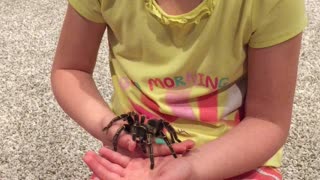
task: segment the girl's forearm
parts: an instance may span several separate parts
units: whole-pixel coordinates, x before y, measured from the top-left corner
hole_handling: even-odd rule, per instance
[[[101,131],[104,126],[115,116],[110,110],[108,106],[101,96],[97,89],[91,74],[82,71],[76,70],[60,69],[52,70],[51,79],[52,88],[55,96],[58,102],[64,111],[74,120],[87,131],[96,138],[102,141],[102,142],[106,141],[105,134]]]
[[[195,172],[193,179],[208,179],[212,180],[229,178],[246,172],[261,166],[277,152],[284,144],[288,135],[288,129],[285,130],[278,125],[272,122],[260,119],[247,117],[242,122],[221,138],[202,146],[191,153],[191,155],[186,157],[194,164]]]

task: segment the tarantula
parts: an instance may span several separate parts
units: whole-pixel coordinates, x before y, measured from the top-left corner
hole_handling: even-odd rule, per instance
[[[119,128],[113,138],[113,143],[114,151],[117,151],[117,147],[119,135],[123,130],[128,133],[132,135],[132,139],[138,144],[144,153],[147,153],[146,146],[148,147],[148,151],[150,160],[150,169],[154,169],[154,159],[152,143],[153,138],[159,138],[163,139],[169,148],[174,158],[178,157],[173,149],[171,144],[176,142],[182,142],[178,138],[176,133],[173,127],[167,122],[161,119],[151,119],[145,124],[145,116],[140,116],[135,112],[129,112],[129,113],[118,116],[111,120],[111,122],[102,130],[107,133],[108,129],[112,126],[113,123],[120,120],[127,121],[128,124],[124,124],[123,126]],[[163,131],[165,127],[168,131],[171,137],[171,143],[166,136]]]

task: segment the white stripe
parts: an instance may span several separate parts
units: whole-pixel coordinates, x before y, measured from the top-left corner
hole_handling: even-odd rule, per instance
[[[229,89],[225,92],[229,94],[227,94],[227,98],[224,109],[222,116],[222,118],[226,118],[224,117],[230,114],[230,113],[239,108],[242,104],[243,103],[242,100],[243,99],[240,88],[235,84],[229,88]]]
[[[260,169],[256,169],[257,172],[261,174],[266,176],[271,177],[275,180],[280,180],[278,177],[272,174],[266,172],[259,168]]]

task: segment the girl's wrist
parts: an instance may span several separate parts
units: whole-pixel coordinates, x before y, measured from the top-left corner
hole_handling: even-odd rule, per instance
[[[188,152],[188,153],[185,157],[187,161],[191,164],[192,168],[192,174],[189,179],[189,180],[200,179],[206,179],[201,174],[199,170],[199,167],[201,170],[202,165],[198,163],[197,163],[200,157],[199,158],[197,151],[198,153],[198,149],[193,149],[192,151]]]
[[[219,177],[215,177],[211,176],[216,173],[213,172],[215,171],[215,167],[208,167],[208,165],[204,159],[203,153],[200,148],[193,148],[186,156],[186,160],[191,164],[192,168],[192,174],[189,179],[190,180],[200,179],[201,180],[223,180]]]
[[[114,114],[109,114],[108,112],[108,114],[104,116],[101,120],[101,130],[107,126],[112,120],[113,119],[116,117]]]
[[[110,134],[110,132],[103,131],[104,128],[108,126],[108,125],[114,117],[117,117],[113,114],[109,114],[107,115],[106,115],[101,119],[100,124],[100,128],[98,129],[101,133],[102,135],[100,139],[100,141],[104,144],[102,145],[107,145],[111,143],[112,138]]]

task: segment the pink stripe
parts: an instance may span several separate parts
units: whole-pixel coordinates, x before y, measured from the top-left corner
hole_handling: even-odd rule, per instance
[[[167,121],[173,122],[178,118],[175,116],[173,116],[166,114],[160,112],[160,108],[153,100],[142,94],[141,96],[141,100],[143,104],[151,110],[152,111],[150,111],[143,107],[137,104],[130,100],[131,103],[135,111],[146,116],[148,118],[161,118]]]
[[[168,92],[166,96],[166,102],[167,104],[170,108],[173,115],[178,117],[185,118],[191,120],[195,120],[196,118],[196,117],[192,109],[192,107],[188,100],[189,99],[189,95],[190,93],[186,91],[181,92],[180,90],[179,93]]]

